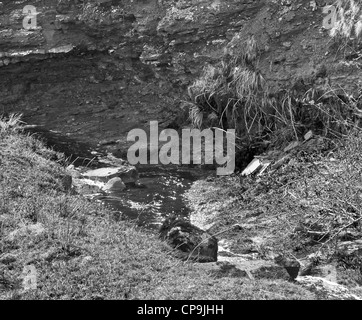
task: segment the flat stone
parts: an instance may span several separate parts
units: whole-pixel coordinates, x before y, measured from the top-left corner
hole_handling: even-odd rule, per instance
[[[123,166],[119,167],[115,167],[103,168],[93,170],[83,173],[83,176],[89,179],[104,182],[108,182],[110,179],[118,177],[121,178],[124,183],[132,182],[136,182],[138,179],[138,173],[135,167],[133,166]]]

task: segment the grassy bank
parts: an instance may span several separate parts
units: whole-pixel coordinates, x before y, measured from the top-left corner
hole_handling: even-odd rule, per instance
[[[7,299],[314,299],[314,294],[292,283],[281,281],[253,281],[243,278],[224,277],[209,273],[193,263],[185,263],[173,258],[171,249],[154,235],[135,227],[132,223],[115,221],[111,211],[100,204],[92,202],[72,192],[67,182],[64,156],[46,148],[43,144],[31,136],[22,134],[17,127],[17,121],[0,121],[0,299]],[[37,273],[37,282],[36,289],[26,289],[22,281],[24,266],[35,266]]]
[[[310,142],[311,149],[301,148],[289,153],[283,165],[277,169],[268,171],[261,176],[242,177],[238,176],[201,180],[195,183],[186,195],[194,212],[193,222],[209,229],[213,235],[228,230],[220,236],[232,242],[231,250],[236,253],[258,252],[260,258],[271,259],[279,255],[305,262],[313,262],[308,257],[313,256],[314,266],[330,265],[337,270],[337,282],[360,291],[362,283],[361,260],[358,244],[362,236],[362,164],[361,160],[362,142],[362,133],[357,129],[341,140],[334,142],[334,149],[323,152],[323,144],[331,142],[324,138],[316,138]],[[238,230],[231,227],[236,224],[240,225]]]

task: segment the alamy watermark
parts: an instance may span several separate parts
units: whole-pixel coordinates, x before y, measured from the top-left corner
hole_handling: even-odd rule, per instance
[[[36,7],[32,5],[26,5],[23,9],[23,13],[25,16],[23,20],[23,28],[27,30],[35,29],[37,26],[37,14]]]
[[[37,288],[37,271],[35,266],[33,265],[25,265],[22,272],[23,284],[23,290],[25,291],[32,290],[36,290]]]
[[[195,164],[201,164],[203,156],[205,164],[213,164],[215,159],[216,163],[221,166],[217,168],[217,175],[229,175],[233,173],[235,168],[235,129],[229,129],[225,131],[219,128],[199,130],[200,129],[182,129],[181,138],[175,129],[164,129],[159,134],[158,121],[150,121],[149,140],[146,132],[142,129],[134,129],[129,132],[127,136],[127,141],[136,142],[128,149],[127,158],[128,162],[133,165],[138,164],[190,164],[191,160]],[[166,142],[160,148],[159,147],[159,142]],[[226,146],[223,145],[226,140]]]
[[[328,30],[333,28],[335,25],[337,21],[337,14],[338,8],[340,8],[342,4],[342,0],[338,0],[335,5],[329,5],[322,7],[322,13],[326,15],[323,19],[323,23],[322,24],[324,28]],[[37,29],[37,14],[38,16],[39,12],[37,12],[36,7],[32,5],[26,5],[23,9],[23,13],[25,16],[23,20],[23,28],[27,30]]]
[[[337,12],[338,8],[340,8],[342,3],[341,1],[337,1],[336,5],[332,5],[324,6],[322,9],[323,14],[327,14],[326,15],[323,20],[323,22],[322,24],[325,29],[329,30],[335,27],[335,26],[337,22]]]

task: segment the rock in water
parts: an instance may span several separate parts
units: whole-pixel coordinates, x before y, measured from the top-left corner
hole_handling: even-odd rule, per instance
[[[107,182],[103,189],[104,191],[109,192],[116,192],[123,191],[125,188],[126,190],[126,186],[123,182],[121,178],[115,177],[117,178],[113,178]]]
[[[88,171],[84,173],[83,174],[84,177],[92,180],[104,182],[108,182],[111,179],[117,177],[121,178],[124,183],[135,182],[138,180],[138,174],[137,169],[133,166],[121,166],[117,167],[113,167],[101,168],[93,170]]]
[[[173,247],[177,249],[176,256],[184,260],[192,260],[198,262],[213,262],[217,261],[218,241],[216,238],[205,231],[180,218],[172,217],[166,219],[160,229],[160,235],[161,239],[165,240]]]

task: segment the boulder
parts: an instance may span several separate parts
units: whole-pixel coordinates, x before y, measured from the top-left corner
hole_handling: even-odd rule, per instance
[[[116,192],[123,191],[126,187],[126,186],[120,177],[115,177],[108,181],[104,187],[103,188],[104,191],[109,192]]]
[[[290,277],[290,280],[295,280],[298,275],[301,266],[300,262],[295,259],[290,259],[284,256],[277,256],[274,260],[278,265],[283,266],[288,273]]]
[[[166,219],[160,229],[160,235],[161,239],[166,240],[168,244],[177,249],[176,256],[184,260],[190,260],[198,262],[213,262],[217,261],[218,241],[215,237],[203,230],[180,218],[178,218],[173,216]]]

